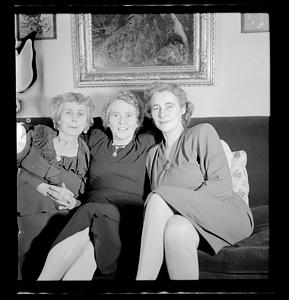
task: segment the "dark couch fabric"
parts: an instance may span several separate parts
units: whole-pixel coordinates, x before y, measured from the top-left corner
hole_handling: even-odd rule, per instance
[[[269,276],[269,173],[269,117],[263,116],[250,116],[246,117],[222,117],[192,118],[191,125],[202,123],[209,123],[213,125],[217,131],[221,139],[227,142],[232,151],[245,150],[247,154],[247,169],[250,189],[249,196],[249,204],[253,212],[255,227],[254,231],[251,236],[239,242],[232,246],[224,247],[218,254],[214,256],[199,250],[199,257],[200,279],[267,279]],[[23,122],[27,130],[38,124],[44,124],[52,127],[52,121],[48,118],[18,118],[17,122]],[[156,130],[152,124],[151,120],[145,119],[144,124],[145,129]],[[101,127],[101,121],[98,116],[95,120],[95,127]]]
[[[199,251],[199,257],[200,279],[225,279],[230,278],[257,279],[263,279],[268,277],[269,261],[268,262],[269,253],[269,249],[268,206],[260,206],[252,209],[252,211],[255,223],[255,228],[253,234],[249,237],[231,246],[224,247],[217,255],[211,256],[203,251]]]

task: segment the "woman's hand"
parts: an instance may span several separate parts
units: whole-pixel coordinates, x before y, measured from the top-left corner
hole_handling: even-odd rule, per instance
[[[37,190],[45,196],[49,196],[52,200],[59,204],[59,205],[58,209],[66,209],[70,210],[74,208],[76,206],[77,202],[77,201],[74,197],[74,195],[70,190],[66,188],[65,184],[63,183],[61,187],[56,186],[47,184],[48,183],[42,183],[38,185]]]
[[[50,186],[49,184],[42,182],[44,183],[40,183],[36,188],[36,190],[45,196],[49,196],[47,194],[49,190],[49,186]]]
[[[50,185],[47,195],[55,201],[61,205],[57,208],[60,209],[69,209],[69,210],[74,208],[76,203],[76,199],[74,198],[74,194],[68,189],[66,187],[64,183],[63,182],[61,187]]]

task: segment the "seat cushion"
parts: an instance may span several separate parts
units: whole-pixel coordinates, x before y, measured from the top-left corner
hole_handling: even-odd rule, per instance
[[[211,255],[200,250],[198,251],[199,261],[200,279],[205,278],[212,278],[220,276],[223,278],[230,277],[238,277],[238,275],[252,275],[256,274],[256,276],[268,275],[269,271],[269,264],[268,260],[269,256],[269,211],[268,206],[259,206],[252,209],[254,220],[254,231],[249,237],[231,246],[227,246],[220,250],[217,255]]]

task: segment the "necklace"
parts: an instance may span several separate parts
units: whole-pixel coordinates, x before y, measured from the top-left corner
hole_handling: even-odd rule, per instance
[[[63,139],[62,139],[58,136],[57,138],[53,140],[56,157],[56,160],[60,162],[63,156],[71,157],[75,156],[75,151],[77,151],[78,145],[78,140],[67,141]]]
[[[65,141],[67,140],[61,139],[58,135],[58,141],[61,146],[67,146],[69,144],[73,146],[78,144],[76,143],[79,141],[75,140],[77,141],[74,140],[70,141]]]
[[[118,154],[118,150],[121,149],[125,148],[126,145],[115,145],[113,142],[112,144],[113,149],[114,147],[114,152],[112,154],[113,157],[116,157]]]

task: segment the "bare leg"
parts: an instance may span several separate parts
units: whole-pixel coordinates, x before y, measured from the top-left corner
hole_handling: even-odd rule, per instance
[[[148,203],[147,203],[144,221],[141,242],[141,246],[139,262],[136,280],[155,280],[157,277],[161,267],[163,260],[164,244],[164,233],[165,227],[169,218],[173,216],[173,212],[162,198],[157,194],[151,194],[148,199]]]
[[[88,241],[82,252],[81,256],[78,259],[70,268],[64,276],[62,280],[92,280],[95,271],[97,267],[96,262],[94,256],[94,246],[91,241]]]
[[[199,235],[197,231],[192,224],[184,217],[179,215],[175,215],[170,218],[167,224],[165,231],[165,250],[166,262],[170,279],[179,280],[197,280],[199,276],[198,255],[197,250],[199,243]]]
[[[89,240],[89,229],[88,227],[82,231],[78,232],[55,245],[49,252],[44,266],[38,280],[61,280],[64,275],[73,264],[78,258],[82,252],[83,249],[86,245]]]

